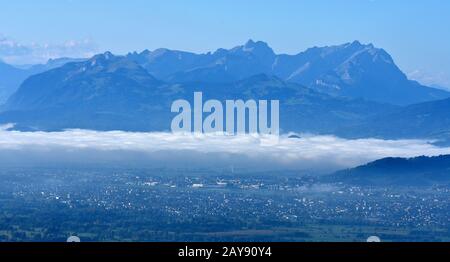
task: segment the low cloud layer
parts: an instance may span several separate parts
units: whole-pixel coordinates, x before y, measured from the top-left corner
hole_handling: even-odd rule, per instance
[[[70,40],[63,43],[30,43],[28,44],[20,43],[4,36],[0,35],[0,59],[11,64],[31,64],[44,63],[51,59],[63,57],[80,58],[92,57],[98,50],[97,46],[91,39],[77,40]]]
[[[0,128],[0,165],[26,166],[35,164],[46,165],[53,164],[96,165],[144,167],[215,167],[220,168],[231,166],[258,170],[281,169],[314,170],[318,172],[328,172],[343,168],[351,167],[388,156],[407,157],[426,155],[450,154],[450,148],[445,148],[434,146],[427,141],[417,140],[390,140],[368,139],[348,140],[332,136],[323,136],[301,135],[297,138],[250,135],[240,136],[227,136],[216,134],[137,133],[117,131],[103,132],[83,130],[70,130],[62,132],[29,132],[9,131]]]

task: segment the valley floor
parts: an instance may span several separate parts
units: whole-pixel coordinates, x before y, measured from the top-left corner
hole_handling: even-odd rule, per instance
[[[404,187],[388,188],[359,187],[342,184],[323,184],[314,177],[294,175],[288,172],[267,173],[235,173],[213,170],[170,170],[166,169],[144,170],[112,169],[1,169],[0,174],[2,181],[0,188],[0,241],[65,241],[68,236],[77,235],[84,241],[365,241],[369,236],[376,235],[384,241],[450,241],[450,189],[446,186],[419,188]]]

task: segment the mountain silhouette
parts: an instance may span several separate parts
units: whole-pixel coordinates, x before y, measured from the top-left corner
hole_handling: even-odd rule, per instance
[[[159,108],[153,108],[157,99],[155,86],[161,84],[138,64],[126,58],[115,56],[107,52],[96,56],[87,61],[64,64],[64,66],[35,75],[27,79],[16,93],[10,98],[5,106],[8,111],[3,117],[31,129],[41,129],[48,130],[66,128],[119,129],[126,129],[141,125],[152,126],[152,122],[140,122],[148,120],[146,116],[149,111],[155,113],[155,117],[161,117],[165,112],[157,113]]]
[[[349,169],[340,171],[324,178],[324,181],[331,182],[329,181],[341,182],[360,185],[385,186],[393,185],[398,186],[426,186],[440,184],[450,184],[450,155],[443,155],[441,156],[429,157],[423,156],[412,158],[384,158],[364,165]]]
[[[371,44],[365,45],[357,41],[337,46],[315,47],[295,55],[275,54],[267,44],[261,41],[256,42],[249,40],[246,44],[229,49],[219,49],[212,53],[200,54],[164,49],[159,49],[152,52],[147,50],[139,54],[137,53],[128,54],[129,58],[140,64],[157,78],[173,83],[198,82],[209,82],[220,83],[237,81],[258,74],[274,75],[286,81],[293,82],[330,94],[355,98],[359,98],[397,105],[405,105],[446,98],[450,96],[446,91],[421,85],[414,81],[408,80],[406,76],[395,64],[392,58],[385,50],[375,47]]]
[[[18,129],[45,130],[56,130],[68,128],[82,128],[102,130],[153,131],[169,131],[171,120],[174,116],[170,111],[171,103],[179,98],[193,102],[193,92],[202,91],[205,99],[217,99],[223,102],[228,99],[280,100],[280,118],[282,131],[288,132],[294,130],[319,133],[329,133],[336,128],[357,123],[363,119],[396,108],[392,106],[358,99],[331,96],[295,83],[288,83],[278,77],[260,74],[229,83],[194,82],[180,83],[166,83],[158,80],[134,60],[121,56],[115,56],[108,52],[82,62],[69,63],[61,67],[28,78],[6,104],[4,112],[0,114],[0,123],[16,123]]]
[[[130,53],[124,56],[116,56],[109,52],[97,55],[87,60],[66,59],[50,60],[47,64],[30,67],[27,74],[34,70],[35,74],[27,78],[1,109],[0,123],[16,123],[18,129],[44,130],[57,130],[67,128],[83,128],[103,130],[115,130],[164,131],[169,130],[171,119],[170,107],[172,102],[178,99],[192,100],[193,92],[202,91],[205,99],[217,99],[223,101],[227,99],[276,99],[280,100],[280,119],[282,132],[309,132],[323,134],[335,134],[345,137],[418,138],[450,139],[450,121],[446,114],[450,108],[449,92],[423,86],[407,79],[387,52],[372,45],[364,45],[357,41],[337,46],[315,47],[295,55],[277,55],[265,42],[249,40],[243,45],[228,49],[219,49],[211,53],[201,54],[165,49]],[[20,69],[4,66],[12,75],[21,73]]]

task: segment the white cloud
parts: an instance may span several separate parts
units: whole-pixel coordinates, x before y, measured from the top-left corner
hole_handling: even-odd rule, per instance
[[[71,159],[79,164],[100,162],[104,163],[113,162],[134,163],[138,165],[145,163],[149,165],[192,166],[219,167],[233,165],[250,168],[273,169],[290,169],[315,170],[327,172],[342,168],[351,167],[388,156],[409,157],[424,155],[430,155],[450,154],[450,148],[441,148],[422,140],[391,140],[369,139],[348,140],[332,136],[321,136],[303,135],[299,138],[295,138],[251,135],[239,136],[228,136],[213,134],[136,133],[117,131],[103,132],[83,130],[70,130],[62,132],[29,132],[7,131],[3,127],[0,131],[0,163],[14,159],[14,163],[36,159],[43,158],[48,162]]]
[[[49,59],[64,57],[82,58],[91,57],[98,51],[98,47],[91,39],[77,40],[70,40],[63,43],[58,43],[54,44],[50,43],[32,43],[28,44],[20,43],[4,36],[0,35],[0,58],[4,61],[11,64],[29,64],[44,63]]]

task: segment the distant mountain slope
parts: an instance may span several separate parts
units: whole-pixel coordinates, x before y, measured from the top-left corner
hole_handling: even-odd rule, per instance
[[[394,139],[401,138],[429,138],[442,139],[449,142],[450,136],[450,99],[446,99],[411,105],[395,109],[379,115],[371,117],[363,121],[359,124],[347,127],[337,131],[337,134],[352,137],[378,137]]]
[[[22,81],[26,79],[29,75],[26,70],[19,69],[7,64],[0,61],[0,104],[4,103],[8,97],[10,95],[18,88]]]
[[[276,56],[272,49],[264,42],[254,42],[250,40],[245,45],[236,47],[229,50],[220,49],[208,56],[212,61],[206,65],[200,66],[181,72],[175,73],[166,79],[172,82],[188,82],[192,81],[215,82],[231,82],[239,80],[258,74],[267,74],[272,75],[272,65],[276,57]]]
[[[435,184],[450,184],[450,155],[442,155],[444,156],[428,157],[423,156],[412,158],[385,158],[354,168],[337,172],[323,179],[326,181],[342,182],[351,184],[362,185],[384,186],[388,185],[421,186],[427,186]]]
[[[40,130],[50,130],[64,128],[120,129],[135,128],[144,124],[150,127],[157,124],[149,122],[146,116],[150,111],[156,114],[155,118],[162,117],[165,111],[158,116],[158,98],[154,95],[157,90],[153,87],[160,85],[160,82],[150,75],[142,67],[130,60],[121,57],[117,57],[108,52],[97,56],[85,62],[69,63],[63,66],[28,78],[14,95],[6,102],[5,108],[8,112],[2,114],[0,118],[5,121],[17,123],[20,128]]]
[[[36,74],[40,73],[56,68],[60,67],[68,63],[77,62],[82,62],[88,60],[84,58],[73,58],[61,57],[63,58],[50,59],[44,64],[40,64],[32,65],[26,69],[31,73],[29,74]]]
[[[67,63],[72,62],[78,62],[84,59],[61,58],[59,59],[51,59],[45,64],[34,65],[21,68],[12,66],[7,64],[0,61],[0,105],[4,103],[10,95],[14,93],[19,87],[24,80],[30,76],[36,74],[55,68],[59,67]]]
[[[376,101],[380,101],[400,105],[405,105],[449,97],[449,93],[445,91],[433,88],[423,86],[416,82],[408,80],[406,76],[395,64],[392,58],[385,50],[376,48],[372,45],[363,45],[356,41],[352,43],[339,46],[309,49],[298,55],[307,61],[300,70],[289,76],[289,80],[301,83],[323,91],[327,93],[351,97],[360,97]]]
[[[276,99],[280,101],[280,127],[282,132],[286,133],[290,131],[318,133],[323,134],[329,134],[334,133],[337,128],[358,123],[367,117],[393,110],[398,107],[359,99],[354,99],[331,96],[294,83],[286,82],[279,78],[263,74],[259,74],[231,83],[218,84],[210,83],[191,83],[170,85],[172,89],[175,85],[180,92],[175,94],[170,94],[173,98],[168,100],[174,101],[174,98],[183,98],[192,101],[193,92],[198,91],[202,91],[204,95],[204,100],[209,99],[217,99],[221,101],[228,99],[241,99],[245,100],[252,99],[256,100],[263,99],[269,100]]]
[[[385,50],[377,48],[370,44],[365,46],[357,41],[337,46],[319,47],[311,48],[296,55],[278,55],[265,43],[260,41],[256,42],[249,40],[246,44],[230,49],[219,49],[214,53],[200,54],[164,49],[159,49],[152,52],[147,50],[141,53],[132,53],[127,56],[140,64],[157,78],[174,83],[199,82],[208,82],[217,83],[232,82],[246,78],[256,74],[274,75],[286,81],[298,83],[328,94],[358,98],[399,105],[405,105],[450,97],[450,93],[443,90],[423,86],[416,82],[408,80],[406,76],[395,64],[392,58]]]
[[[90,102],[99,99],[105,99],[104,95],[110,95],[113,91],[118,96],[114,99],[124,98],[120,95],[129,94],[134,94],[136,97],[149,95],[141,90],[137,90],[136,86],[142,89],[148,89],[152,86],[160,82],[151,76],[141,67],[137,64],[129,60],[119,57],[114,56],[109,52],[95,56],[88,61],[77,63],[70,63],[58,68],[35,75],[26,80],[15,94],[8,100],[7,107],[10,111],[18,109],[23,110],[43,108],[50,106],[69,106],[74,102],[76,103],[89,101]],[[125,100],[116,102],[130,102]]]
[[[134,60],[105,53],[84,62],[70,63],[63,66],[31,77],[25,81],[17,92],[8,100],[4,112],[0,114],[0,123],[17,123],[19,129],[48,130],[71,128],[85,128],[103,130],[162,131],[169,130],[171,121],[175,114],[170,112],[171,103],[178,99],[192,100],[195,91],[202,91],[205,99],[216,99],[222,101],[229,99],[276,99],[280,100],[280,119],[282,131],[299,131],[319,133],[331,133],[337,128],[347,125],[355,124],[368,117],[394,109],[393,106],[362,100],[334,97],[294,83],[288,83],[276,77],[261,74],[230,83],[193,82],[177,84],[159,82]]]

